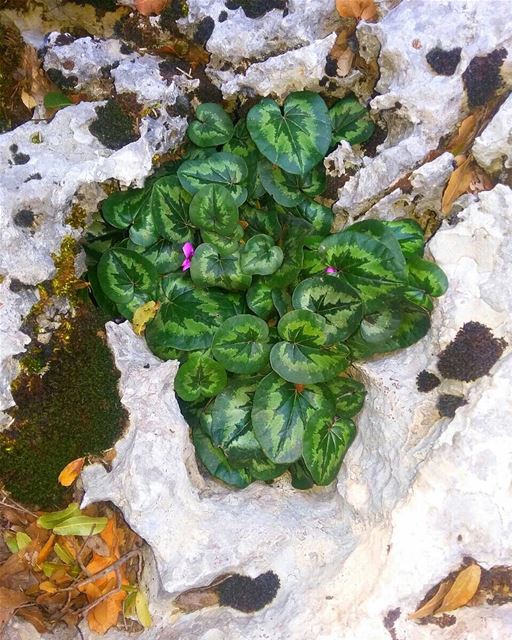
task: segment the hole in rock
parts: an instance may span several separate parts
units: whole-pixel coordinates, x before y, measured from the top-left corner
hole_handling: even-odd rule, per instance
[[[462,396],[458,396],[450,394],[441,394],[438,399],[437,403],[437,407],[441,416],[446,417],[452,418],[455,416],[456,410],[462,406],[468,403]]]
[[[279,9],[285,11],[287,8],[287,0],[226,0],[225,5],[228,9],[235,10],[241,7],[248,18],[257,18],[261,17],[273,9]]]

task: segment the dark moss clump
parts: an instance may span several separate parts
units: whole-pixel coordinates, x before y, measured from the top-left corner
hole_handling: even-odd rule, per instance
[[[118,103],[114,99],[109,99],[105,105],[96,108],[97,118],[89,127],[90,132],[105,146],[110,149],[117,150],[138,139],[140,134],[135,132],[135,125],[131,118],[126,114]]]
[[[272,570],[260,575],[254,579],[247,576],[235,575],[228,578],[217,587],[217,592],[219,596],[219,604],[223,606],[228,606],[247,613],[260,610],[274,599],[280,586],[280,582],[278,577]]]
[[[83,6],[88,4],[94,7],[97,11],[104,12],[111,11],[115,11],[117,7],[116,0],[69,0],[75,4],[81,5]]]
[[[78,77],[74,75],[68,76],[64,75],[61,70],[55,68],[51,68],[46,71],[47,75],[52,82],[58,86],[61,90],[66,91],[73,90],[76,86],[78,82]]]
[[[9,147],[12,155],[12,160],[15,165],[22,165],[28,163],[30,159],[30,156],[19,151],[18,145],[14,144]]]
[[[438,399],[437,403],[437,407],[441,416],[446,417],[453,418],[455,415],[455,413],[458,408],[467,404],[466,400],[461,396],[454,395],[450,394],[441,394]]]
[[[434,374],[426,370],[422,370],[417,376],[416,381],[418,391],[423,392],[430,392],[440,384],[440,379]]]
[[[0,16],[0,133],[15,127],[31,118],[32,113],[23,103],[21,99],[21,85],[19,81],[19,69],[25,46],[23,39],[16,25],[5,17]],[[16,2],[6,3],[5,8],[16,7]],[[0,2],[0,9],[4,4]]]
[[[14,223],[20,227],[31,227],[35,220],[35,216],[33,212],[29,209],[22,209],[15,214],[13,218]]]
[[[438,356],[438,370],[444,377],[468,382],[475,380],[488,373],[492,367],[501,356],[507,344],[505,340],[496,338],[488,327],[478,322],[468,322],[459,330],[454,339]]]
[[[438,47],[430,50],[426,55],[427,62],[436,73],[442,75],[449,76],[453,75],[461,59],[461,46],[450,50],[444,50]]]
[[[176,30],[176,21],[181,18],[188,16],[188,6],[186,0],[170,0],[167,6],[160,15],[160,26],[164,29],[171,31]]]
[[[92,454],[98,454],[111,447],[122,433],[126,418],[117,389],[119,375],[105,340],[103,316],[89,305],[81,305],[72,321],[64,321],[47,346],[41,350],[35,350],[30,362],[24,362],[23,371],[13,385],[13,396],[17,406],[12,410],[13,426],[0,434],[0,480],[15,499],[44,508],[60,507],[67,492],[57,482],[58,474],[67,463],[76,458]]]
[[[257,18],[261,17],[273,9],[279,9],[285,11],[287,8],[287,0],[226,0],[225,5],[228,9],[234,10],[241,7],[248,18]]]
[[[218,22],[221,23],[225,21],[228,17],[228,15],[226,11],[221,11],[218,17]]]
[[[502,84],[500,73],[501,66],[507,55],[506,49],[502,48],[492,52],[485,56],[477,56],[473,58],[462,75],[463,82],[467,93],[469,106],[474,107],[485,105],[488,100],[492,98],[497,90]]]

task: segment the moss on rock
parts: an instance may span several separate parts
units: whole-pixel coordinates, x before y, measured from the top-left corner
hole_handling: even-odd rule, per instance
[[[126,420],[126,415],[120,400],[117,388],[119,374],[107,345],[104,330],[104,316],[90,305],[83,304],[76,308],[74,318],[63,322],[43,351],[50,353],[45,359],[39,351],[34,366],[26,366],[13,385],[13,396],[17,406],[11,412],[14,422],[10,428],[0,434],[0,480],[15,499],[44,508],[60,506],[65,501],[67,490],[57,485],[58,474],[67,463],[76,458],[89,455],[98,455],[112,446],[122,433]]]
[[[109,99],[105,105],[96,108],[97,118],[93,121],[89,127],[90,132],[106,147],[113,150],[117,150],[138,139],[140,135],[136,130],[135,122],[132,119],[121,107],[117,101],[113,99]]]

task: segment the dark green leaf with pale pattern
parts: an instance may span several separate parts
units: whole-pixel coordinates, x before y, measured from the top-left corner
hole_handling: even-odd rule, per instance
[[[213,147],[227,143],[232,137],[234,129],[231,119],[220,105],[213,103],[203,103],[196,108],[195,119],[188,125],[187,134],[190,140],[196,145],[200,147]]]
[[[127,248],[141,254],[154,265],[159,274],[166,274],[179,269],[183,261],[184,257],[181,244],[173,243],[163,238],[159,238],[154,244],[148,247],[142,247],[131,242],[127,242]]]
[[[122,229],[128,228],[132,224],[140,209],[147,195],[146,189],[131,189],[126,191],[119,191],[113,193],[101,203],[101,209],[104,219],[111,225],[117,228]]]
[[[264,459],[252,459],[247,466],[247,469],[253,479],[268,482],[282,475],[287,470],[288,466],[287,464],[278,464],[274,463],[265,457]]]
[[[319,485],[327,485],[334,481],[338,473],[345,455],[356,435],[356,428],[352,420],[348,418],[336,418],[324,411],[318,411],[311,416],[306,425],[304,437],[303,455],[304,461],[315,483]]]
[[[308,309],[320,315],[337,329],[337,339],[341,341],[356,331],[361,321],[363,313],[363,304],[356,289],[340,278],[334,276],[327,275],[309,278],[301,282],[294,290],[292,299],[295,309]]]
[[[210,184],[202,187],[195,193],[190,204],[189,213],[191,222],[202,230],[204,230],[221,234],[228,234],[234,230],[238,222],[238,209],[230,193],[223,185],[217,184]]]
[[[238,223],[231,232],[225,235],[217,232],[201,231],[201,235],[204,243],[207,243],[214,246],[217,250],[220,256],[226,256],[234,253],[240,249],[240,241],[242,240],[244,233],[242,228]]]
[[[307,490],[313,487],[315,484],[308,469],[307,468],[302,458],[300,460],[292,464],[289,468],[291,476],[291,483],[294,488],[300,490]]]
[[[151,206],[151,198],[148,196],[144,201],[144,205],[139,212],[129,230],[129,239],[135,244],[145,248],[149,247],[157,241],[159,235],[153,216]]]
[[[264,461],[268,460],[262,450],[252,430],[248,429],[237,437],[233,439],[230,443],[222,448],[232,466],[236,468],[245,467],[249,467],[252,461]]]
[[[211,358],[201,353],[192,353],[184,364],[180,365],[174,381],[174,388],[177,395],[184,400],[189,401],[196,401],[203,398],[210,398],[215,396],[223,390],[227,383],[227,373],[223,366]]]
[[[136,293],[147,294],[150,298],[155,295],[158,278],[156,270],[148,260],[137,253],[127,249],[111,248],[103,254],[98,265],[98,275],[103,291],[114,303],[129,303]]]
[[[197,454],[200,460],[207,470],[215,477],[229,485],[239,488],[245,488],[251,481],[251,477],[245,469],[236,469],[230,465],[222,449],[214,446],[208,436],[199,428],[192,429],[192,437]]]
[[[218,395],[214,402],[212,411],[211,434],[212,440],[215,446],[226,447],[232,441],[251,428],[251,414],[253,403],[253,397],[259,381],[254,379],[243,381],[239,379],[232,379],[227,388]]]
[[[374,124],[370,118],[365,107],[361,105],[354,96],[348,96],[334,104],[328,112],[332,122],[332,139],[331,146],[335,146],[342,140],[347,140],[351,145],[363,143],[370,138],[374,130]]]
[[[364,341],[371,344],[381,344],[386,342],[393,335],[400,325],[402,318],[402,311],[396,304],[394,308],[383,307],[380,311],[376,311],[370,314],[366,314],[362,319],[360,327],[360,334]]]
[[[292,301],[290,293],[285,289],[273,289],[271,295],[274,306],[278,313],[280,317],[293,310]]]
[[[326,383],[332,393],[336,401],[336,415],[339,416],[351,418],[359,413],[363,407],[366,394],[365,386],[360,382],[352,378],[344,377],[337,377]]]
[[[289,382],[297,384],[307,384],[325,382],[346,369],[348,365],[348,351],[344,345],[338,343],[332,344],[326,320],[321,316],[308,310],[300,309],[289,312],[280,319],[278,326],[278,331],[283,340],[273,346],[270,355],[270,362],[274,371]]]
[[[283,288],[288,286],[296,280],[302,267],[304,251],[303,248],[303,238],[301,234],[295,235],[288,234],[282,246],[284,257],[282,265],[272,274],[266,278],[266,283],[272,288]]]
[[[328,110],[322,98],[316,93],[304,91],[289,94],[282,108],[273,100],[266,98],[262,100],[250,110],[247,116],[247,127],[252,138],[261,153],[271,162],[276,164],[289,173],[305,175],[324,158],[329,147],[331,138],[331,123]]]
[[[319,234],[325,235],[329,233],[333,222],[333,217],[331,209],[313,200],[306,198],[297,206],[293,210],[294,214],[310,223],[315,231]]]
[[[247,225],[245,232],[248,237],[259,234],[265,234],[271,236],[274,240],[278,240],[281,234],[281,225],[277,213],[274,209],[267,210],[245,205],[240,212],[240,217]]]
[[[448,282],[445,273],[434,263],[417,256],[413,256],[408,259],[407,263],[411,285],[412,284],[416,286],[432,296],[437,297],[443,295],[446,291],[448,287]]]
[[[229,190],[237,206],[243,204],[247,198],[247,190],[245,185],[248,175],[247,165],[241,157],[227,152],[220,152],[202,160],[187,160],[182,163],[178,170],[177,174],[181,184],[188,192],[194,194],[203,186],[207,184],[221,184]]]
[[[259,371],[268,363],[271,346],[268,342],[269,331],[266,323],[262,319],[250,314],[241,314],[228,319],[220,326],[215,335],[212,346],[212,351],[215,358],[230,372],[247,375],[253,374]]]
[[[246,299],[249,309],[258,316],[265,320],[269,318],[275,311],[272,295],[272,289],[263,280],[255,280],[246,293]]]
[[[422,257],[424,252],[424,237],[422,228],[414,219],[407,218],[383,222],[390,232],[391,231],[399,243],[403,254],[407,258],[411,256],[417,256]]]
[[[214,246],[203,242],[196,250],[191,262],[190,272],[193,282],[201,287],[212,287],[217,286],[225,289],[234,291],[247,289],[251,283],[251,276],[244,274],[241,269],[240,258],[240,253],[238,252],[222,257]]]
[[[154,183],[148,205],[151,210],[156,227],[160,235],[170,241],[182,244],[193,239],[194,229],[189,217],[189,207],[192,197],[180,184],[176,176],[171,175],[160,179]]]
[[[264,158],[258,164],[258,173],[263,186],[268,194],[272,196],[277,203],[285,207],[292,207],[299,204],[305,197],[303,193],[288,179],[288,175],[279,167],[274,165]]]
[[[258,234],[249,239],[240,252],[241,258],[241,265],[242,271],[248,275],[269,275],[275,272],[281,265],[283,261],[283,252],[281,248],[275,245],[272,237],[262,234]]]
[[[276,463],[289,463],[299,459],[302,454],[302,447],[305,424],[314,410],[323,409],[334,412],[334,399],[326,388],[315,385],[310,385],[299,391],[295,385],[285,381],[275,373],[269,373],[259,384],[255,392],[251,417],[254,432],[263,450],[269,459]]]

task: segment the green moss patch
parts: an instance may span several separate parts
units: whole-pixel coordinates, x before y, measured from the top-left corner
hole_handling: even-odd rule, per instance
[[[126,414],[121,404],[117,387],[119,374],[107,345],[104,329],[105,318],[88,304],[77,307],[73,320],[64,322],[43,351],[48,352],[43,374],[38,373],[39,367],[26,367],[13,385],[13,395],[17,406],[10,412],[15,421],[9,430],[0,434],[0,481],[16,500],[44,508],[59,506],[65,503],[67,490],[58,485],[57,478],[63,467],[72,460],[86,455],[98,455],[113,445],[120,436],[126,422]]]

